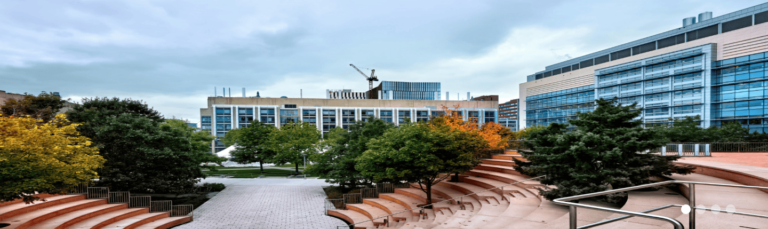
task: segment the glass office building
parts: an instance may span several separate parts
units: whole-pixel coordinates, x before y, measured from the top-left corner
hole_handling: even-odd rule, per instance
[[[637,109],[642,110],[641,119],[646,127],[671,124],[672,120],[696,116],[700,118],[700,127],[720,126],[725,122],[737,122],[755,132],[768,132],[768,80],[768,46],[762,45],[768,42],[768,7],[768,3],[760,5],[706,20],[697,23],[545,67],[545,71],[528,76],[528,82],[521,84],[521,115],[521,125],[547,125],[554,122],[563,123],[575,117],[577,111],[593,111],[595,99],[614,99],[624,105],[637,104]]]
[[[404,82],[386,81],[382,81],[379,87],[378,87],[373,90],[381,90],[381,99],[396,100],[440,100],[441,86],[439,82]]]

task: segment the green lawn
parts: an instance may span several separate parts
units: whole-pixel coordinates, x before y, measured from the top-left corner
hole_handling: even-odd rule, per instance
[[[260,170],[257,168],[253,169],[239,170],[230,170],[208,171],[202,171],[208,176],[215,176],[224,175],[231,176],[234,178],[254,178],[260,176]],[[286,177],[290,175],[293,171],[277,169],[264,169],[264,175],[271,177]]]

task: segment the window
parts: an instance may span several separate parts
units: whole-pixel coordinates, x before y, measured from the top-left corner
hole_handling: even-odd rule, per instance
[[[660,101],[669,100],[669,93],[659,93],[661,94],[646,95],[645,97],[645,101],[647,102]]]
[[[260,118],[262,123],[275,125],[274,124],[276,123],[275,114],[275,109],[273,108],[261,108],[260,112],[261,116]]]
[[[496,122],[496,118],[495,116],[496,112],[494,111],[485,111],[484,114],[484,123],[495,122]]]
[[[211,123],[212,119],[211,120],[211,116],[201,116],[201,123]]]
[[[342,128],[349,130],[349,126],[354,124],[356,119],[355,118],[355,110],[342,110]]]
[[[674,77],[674,83],[679,83],[691,81],[698,80],[702,79],[701,74],[700,72],[697,73],[680,75]]]
[[[315,110],[302,110],[302,118],[303,122],[311,123],[312,124],[316,124],[317,122],[317,111]]]
[[[701,113],[701,109],[702,105],[693,105],[691,106],[685,106],[675,107],[674,110],[674,114],[684,114]]]
[[[297,108],[297,105],[295,104],[284,104],[284,108],[288,109],[292,109],[293,107],[293,109]]]
[[[417,120],[415,121],[420,122],[425,122],[429,121],[429,111],[416,111],[416,116]]]
[[[330,131],[330,129],[332,129],[336,127],[336,110],[322,110],[322,117],[323,123],[322,121],[323,128],[323,132],[326,133]]]
[[[399,111],[398,112],[398,123],[403,123],[408,122],[405,120],[411,120],[411,112],[408,110],[401,110]]]
[[[642,88],[642,83],[640,82],[636,83],[635,83],[624,85],[621,86],[621,91],[633,90]]]
[[[390,110],[380,110],[380,119],[381,119],[386,122],[392,123],[393,121],[393,112]]]
[[[375,113],[374,110],[361,110],[361,115],[362,121],[364,121],[366,122],[375,117]]]
[[[688,90],[676,91],[674,93],[674,98],[677,99],[682,98],[697,97],[701,97],[701,93],[702,89],[692,89]]]
[[[652,109],[646,109],[645,112],[646,116],[650,116],[665,115],[669,115],[669,108],[656,108]]]
[[[283,109],[281,110],[280,111],[280,122],[281,126],[284,126],[289,123],[298,123],[299,121],[299,111],[297,110],[287,110]]]
[[[660,78],[662,79],[658,79],[649,81],[646,82],[646,87],[651,87],[664,85],[668,85],[669,83],[669,78]]]

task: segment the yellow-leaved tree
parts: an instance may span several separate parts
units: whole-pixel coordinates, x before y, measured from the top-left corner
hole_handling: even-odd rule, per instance
[[[91,145],[90,139],[80,135],[76,128],[79,124],[73,124],[69,122],[64,114],[60,114],[46,124],[36,118],[24,117],[0,116],[0,201],[8,201],[20,198],[29,203],[39,198],[30,195],[36,193],[49,193],[53,194],[65,192],[76,186],[90,181],[98,176],[95,170],[101,167],[105,161],[99,154],[98,148]]]

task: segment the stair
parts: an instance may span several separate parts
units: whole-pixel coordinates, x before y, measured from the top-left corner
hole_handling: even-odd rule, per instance
[[[166,212],[156,212],[154,213],[148,213],[142,214],[124,219],[113,223],[103,227],[103,229],[133,229],[145,224],[161,219],[170,217],[170,213]]]
[[[510,167],[515,165],[514,161],[509,160],[493,159],[483,159],[482,162],[483,164],[496,165],[504,166],[508,166]]]
[[[89,199],[85,200],[80,200],[56,205],[16,216],[8,218],[0,222],[0,224],[5,223],[10,225],[2,229],[18,229],[27,228],[58,216],[72,212],[100,205],[107,204],[107,201],[103,199]]]
[[[335,217],[339,218],[345,221],[349,224],[355,224],[355,229],[365,229],[374,227],[373,222],[369,221],[371,219],[358,212],[350,210],[328,210],[328,214]]]
[[[31,204],[26,204],[19,200],[4,202],[0,205],[0,228],[7,229],[83,229],[106,228],[123,228],[127,229],[140,228],[144,229],[157,228],[161,229],[173,227],[191,221],[191,216],[170,217],[171,212],[162,212],[150,213],[148,208],[129,208],[129,203],[109,203],[107,198],[98,198],[88,199],[87,196],[114,197],[113,201],[129,201],[128,192],[110,192],[105,188],[96,188],[91,194],[61,195],[38,194],[37,196],[45,199],[45,201],[39,200]],[[169,205],[170,209],[176,209],[173,205]],[[147,201],[152,200],[148,198],[141,201]]]
[[[379,218],[389,215],[389,213],[381,209],[368,204],[346,204],[348,210],[356,211],[366,216],[370,219],[374,219],[372,223],[376,226],[383,224],[386,218]]]
[[[104,204],[64,214],[46,221],[28,228],[33,229],[50,229],[54,228],[59,229],[63,229],[75,224],[92,218],[98,216],[108,213],[113,212],[118,210],[127,209],[128,205],[126,204]]]
[[[515,170],[513,167],[507,166],[492,165],[486,164],[480,164],[473,169],[478,170],[479,170],[496,172],[509,174],[514,175],[523,176],[520,172]]]

